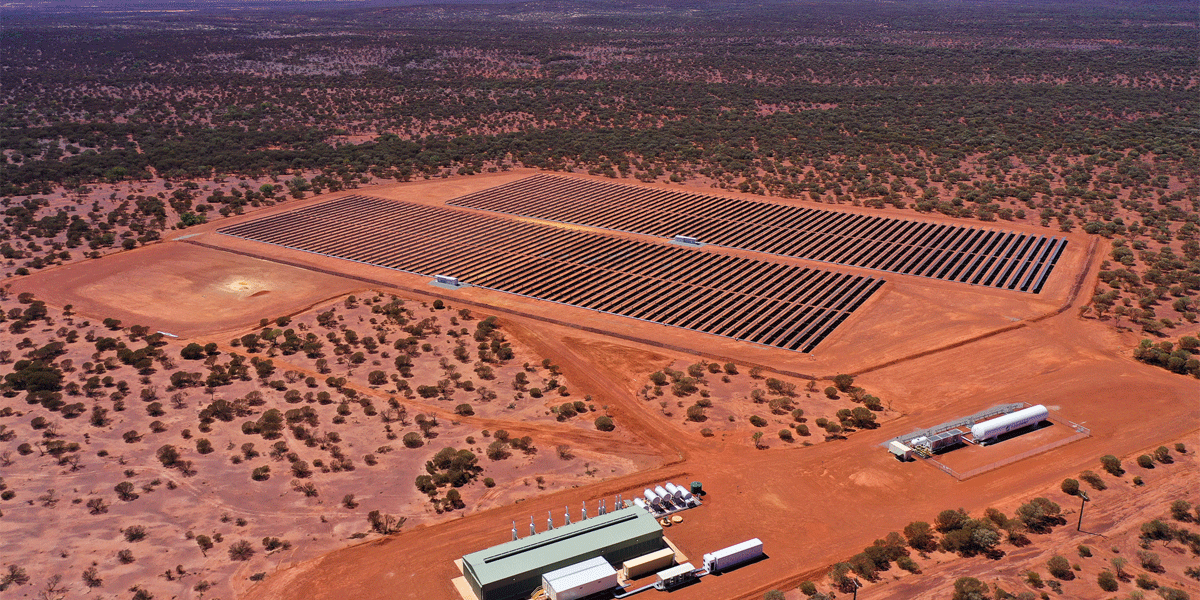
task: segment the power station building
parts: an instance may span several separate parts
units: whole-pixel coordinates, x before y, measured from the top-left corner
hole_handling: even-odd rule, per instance
[[[479,600],[512,600],[527,597],[541,585],[543,574],[601,556],[612,565],[620,565],[623,561],[667,547],[661,526],[648,512],[634,508],[625,508],[465,555],[462,560],[463,574],[468,584]]]

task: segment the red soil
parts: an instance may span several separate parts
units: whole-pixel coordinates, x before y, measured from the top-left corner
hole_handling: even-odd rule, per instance
[[[461,306],[486,306],[535,351],[559,364],[576,389],[606,406],[640,452],[657,452],[661,466],[577,489],[570,489],[432,526],[421,526],[280,569],[244,592],[246,598],[453,598],[454,558],[506,540],[510,521],[613,494],[637,492],[651,482],[701,480],[709,492],[704,505],[669,534],[689,557],[756,536],[764,540],[770,559],[677,592],[678,598],[757,598],[770,588],[786,589],[851,555],[885,533],[950,507],[962,507],[976,514],[988,506],[1013,506],[1094,464],[1102,454],[1126,455],[1149,445],[1194,435],[1200,425],[1195,408],[1196,381],[1133,361],[1126,353],[1133,343],[1097,321],[1077,319],[1078,290],[1092,287],[1096,268],[1083,235],[1077,235],[1040,296],[896,276],[812,356],[761,347],[476,289],[451,292]],[[844,441],[758,451],[742,442],[680,434],[683,428],[636,397],[649,372],[672,360],[694,362],[699,355],[802,374],[863,373],[856,382],[882,398],[900,417],[878,429],[855,433]],[[1063,416],[1091,428],[1094,436],[960,483],[927,465],[897,463],[878,444],[890,437],[1002,403],[1022,401],[1060,407]],[[420,278],[214,235],[211,226],[196,229],[198,241],[365,280],[383,281],[417,299],[442,294]],[[508,176],[386,187],[368,193],[436,202],[516,176]],[[37,284],[28,279],[13,287],[35,286],[50,303],[73,302],[81,313],[104,314],[114,307],[111,299],[80,293],[81,280]],[[223,319],[195,318],[190,326],[174,308],[147,306],[146,323],[157,313],[183,331],[221,330],[250,318],[251,309]],[[254,301],[304,303],[306,295],[270,294]],[[230,260],[225,252],[202,251],[202,262]],[[617,443],[592,446],[595,451],[621,453],[628,450]]]

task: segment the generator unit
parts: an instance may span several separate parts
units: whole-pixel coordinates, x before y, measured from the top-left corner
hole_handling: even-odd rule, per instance
[[[656,573],[657,580],[654,585],[656,589],[666,591],[685,584],[697,579],[696,568],[689,562]]]

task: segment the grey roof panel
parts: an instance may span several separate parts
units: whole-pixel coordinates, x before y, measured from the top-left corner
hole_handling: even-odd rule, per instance
[[[469,567],[483,586],[562,561],[565,557],[591,554],[649,534],[661,535],[661,527],[649,513],[636,508],[626,508],[537,534],[523,539],[511,541],[463,556],[464,567]]]

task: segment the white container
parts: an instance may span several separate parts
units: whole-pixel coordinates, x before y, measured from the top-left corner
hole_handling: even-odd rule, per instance
[[[1048,410],[1042,405],[1037,405],[988,420],[971,426],[971,434],[976,442],[981,442],[1018,429],[1039,423],[1048,417]]]
[[[703,556],[705,569],[712,573],[738,565],[762,556],[763,552],[763,543],[757,538],[749,540],[705,555]]]
[[[601,557],[597,557],[543,574],[542,583],[551,600],[575,600],[618,587],[616,570]]]
[[[435,275],[435,281],[440,284],[453,286],[457,286],[462,285],[458,277],[446,275]]]
[[[633,501],[634,505],[641,509],[648,510],[648,505],[643,499],[639,498],[635,498]]]
[[[912,449],[898,441],[893,441],[889,443],[889,451],[898,458],[904,462],[912,458]]]
[[[695,567],[689,562],[661,571],[656,574],[656,580],[655,587],[660,590],[664,590],[684,582],[688,579],[694,578]]]

